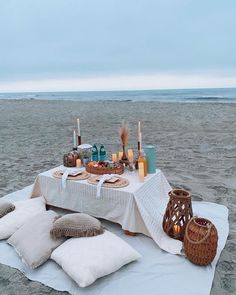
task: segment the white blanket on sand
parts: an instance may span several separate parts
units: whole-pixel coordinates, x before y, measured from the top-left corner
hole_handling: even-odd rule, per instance
[[[158,294],[163,295],[167,294],[194,295],[206,295],[210,294],[215,268],[221,252],[225,245],[229,230],[228,217],[228,209],[224,206],[207,202],[193,202],[194,214],[210,219],[216,226],[219,234],[218,249],[217,254],[212,264],[206,267],[195,266],[182,256],[169,254],[160,249],[151,238],[141,235],[134,237],[126,236],[118,225],[107,222],[103,222],[106,227],[126,241],[142,255],[142,259],[126,266],[114,273],[98,280],[93,284],[86,288],[79,288],[74,281],[70,279],[56,263],[50,260],[36,270],[31,270],[23,264],[13,248],[4,241],[0,241],[0,263],[13,267],[21,271],[31,280],[40,282],[57,290],[62,291],[67,291],[74,295],[119,295],[121,294],[126,295],[131,294],[139,295],[143,294],[154,295]],[[32,188],[31,186],[11,194],[5,197],[9,200],[21,200],[29,198]]]

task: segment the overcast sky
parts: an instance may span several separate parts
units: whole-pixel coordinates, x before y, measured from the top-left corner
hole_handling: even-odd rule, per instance
[[[236,87],[236,0],[230,0],[114,0],[0,0],[0,91],[63,90],[145,89],[152,88],[216,87]]]

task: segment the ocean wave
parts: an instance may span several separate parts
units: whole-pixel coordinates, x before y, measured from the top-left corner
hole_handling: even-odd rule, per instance
[[[232,98],[220,96],[201,96],[199,97],[187,97],[183,99],[185,100],[235,100]]]
[[[236,103],[236,88],[226,89],[194,89],[162,90],[118,91],[75,92],[48,92],[26,93],[0,93],[0,99],[19,100],[19,99],[26,100],[54,100],[62,101],[60,100],[71,101],[106,101],[129,102],[150,102],[154,101],[159,102],[177,102],[202,103],[206,102],[211,103]]]

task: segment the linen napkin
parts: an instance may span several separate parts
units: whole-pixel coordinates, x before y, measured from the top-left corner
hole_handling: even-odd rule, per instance
[[[97,188],[97,192],[96,197],[97,199],[101,197],[101,190],[103,183],[107,180],[109,180],[113,177],[117,175],[113,174],[105,174],[103,175],[102,175],[98,183]]]
[[[69,174],[69,169],[65,169],[63,172],[62,179],[61,177],[62,188],[65,189],[66,187],[66,180]]]
[[[65,189],[66,187],[66,182],[68,175],[81,171],[82,171],[83,168],[66,168],[63,172],[62,179],[61,177],[62,184],[62,188]]]

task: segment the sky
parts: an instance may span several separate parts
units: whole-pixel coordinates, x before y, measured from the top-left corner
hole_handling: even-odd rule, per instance
[[[38,1],[26,0],[0,0],[0,92],[23,91],[115,90],[144,89],[196,88],[207,87],[236,87],[236,0],[228,0],[128,0],[42,0]]]

